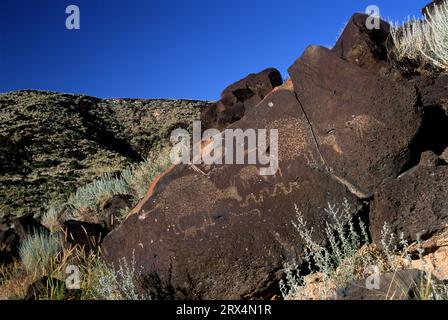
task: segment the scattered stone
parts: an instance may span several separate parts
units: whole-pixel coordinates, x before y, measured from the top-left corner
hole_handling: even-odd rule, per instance
[[[120,219],[123,215],[123,212],[128,212],[132,209],[133,205],[133,197],[129,195],[114,195],[113,197],[108,199],[103,203],[101,204],[99,216],[102,218],[104,225],[108,230],[112,230],[120,223]]]
[[[424,167],[436,167],[439,162],[439,158],[434,152],[430,151],[426,151],[421,154],[420,165]]]

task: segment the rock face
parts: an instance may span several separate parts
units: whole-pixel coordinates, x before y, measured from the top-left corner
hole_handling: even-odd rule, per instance
[[[250,74],[245,78],[229,86],[222,92],[220,101],[215,104],[208,106],[201,115],[201,120],[205,129],[212,128],[223,129],[228,125],[241,119],[246,112],[263,100],[266,95],[274,88],[281,85],[283,81],[281,75],[277,69],[269,68],[257,74]]]
[[[36,91],[18,91],[0,95],[0,216],[19,216],[44,212],[48,203],[63,201],[79,187],[90,182],[107,171],[118,171],[124,169],[129,163],[140,161],[154,146],[168,139],[172,129],[179,127],[187,129],[191,127],[192,121],[200,118],[200,113],[209,103],[200,101],[175,100],[111,99],[101,99],[85,96]]]
[[[144,280],[153,298],[177,298],[234,299],[264,297],[276,289],[278,281],[281,277],[284,263],[294,261],[301,263],[302,241],[291,223],[295,218],[294,204],[296,204],[306,220],[314,227],[316,239],[324,244],[323,230],[329,218],[324,209],[327,202],[339,204],[346,198],[352,205],[353,214],[361,207],[356,199],[325,169],[316,146],[311,129],[294,93],[283,87],[269,95],[240,120],[228,128],[253,129],[277,128],[279,135],[279,170],[275,176],[260,176],[258,165],[221,165],[208,168],[201,165],[198,171],[186,166],[178,166],[161,179],[151,198],[142,205],[138,213],[133,215],[105,238],[102,248],[102,253],[107,262],[116,264],[123,256],[129,261],[134,255],[137,267],[141,267]]]
[[[392,233],[398,235],[403,232],[405,237],[412,240],[416,240],[418,235],[423,239],[436,232],[444,229],[448,222],[448,186],[446,182],[448,181],[448,167],[444,165],[437,165],[438,159],[435,154],[429,152],[422,155],[422,159],[419,165],[413,168],[396,179],[392,179],[384,182],[375,192],[375,198],[371,206],[370,221],[370,232],[375,243],[381,244],[381,232],[386,222]]]
[[[411,157],[409,148],[421,125],[421,112],[416,90],[403,82],[393,81],[385,77],[381,77],[339,58],[328,49],[320,47],[309,47],[289,70],[300,104],[308,118],[319,146],[319,150],[329,170],[357,195],[361,198],[367,198],[373,195],[374,188],[386,178],[398,175]]]
[[[368,20],[369,16],[365,14],[354,14],[349,21],[340,38],[332,49],[333,52],[343,59],[370,71],[377,72],[382,68],[387,68],[387,40],[389,36],[390,29],[390,25],[382,20],[380,23],[380,28],[371,30],[366,27],[366,21]]]

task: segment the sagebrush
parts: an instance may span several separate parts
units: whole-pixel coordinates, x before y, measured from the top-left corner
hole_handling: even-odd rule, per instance
[[[418,64],[422,66],[432,66],[447,71],[448,69],[448,0],[446,0],[441,5],[435,6],[432,12],[427,12],[425,16],[420,19],[414,18],[409,20],[401,26],[398,24],[392,24],[391,34],[394,44],[394,50],[399,60],[407,60]]]
[[[26,270],[30,273],[34,273],[44,275],[51,272],[50,268],[53,261],[62,248],[61,238],[57,235],[52,235],[36,230],[28,236],[21,244],[19,248],[19,252],[21,260]]]

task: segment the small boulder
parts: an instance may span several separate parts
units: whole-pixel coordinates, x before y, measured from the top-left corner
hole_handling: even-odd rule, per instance
[[[445,161],[445,163],[448,163],[448,149],[447,147],[444,151],[439,157],[441,160]]]
[[[220,101],[215,104],[209,106],[201,113],[201,119],[204,129],[215,128],[222,130],[228,125],[237,121],[243,117],[245,113],[264,99],[264,97],[276,87],[282,85],[283,81],[280,72],[273,68],[269,68],[257,74],[250,74],[245,78],[229,86],[222,92]]]
[[[434,152],[430,151],[426,151],[421,154],[420,165],[424,167],[436,167],[439,162],[439,158]]]
[[[11,263],[14,259],[14,258],[18,256],[18,252],[19,242],[20,242],[19,237],[13,228],[11,228],[6,225],[0,225],[0,265],[7,264]]]
[[[448,115],[448,74],[433,75],[429,75],[425,74],[416,78],[411,81],[412,84],[418,87],[422,102],[424,107],[437,107],[442,109]]]
[[[98,251],[99,247],[102,242],[104,238],[109,232],[109,230],[100,225],[91,223],[72,220],[68,220],[63,223],[63,231],[66,235],[66,240],[70,246],[78,246],[87,252],[94,252]]]
[[[36,232],[49,234],[49,230],[40,223],[31,215],[27,215],[27,216],[20,217],[12,220],[10,224],[12,226],[19,237],[21,242],[22,241],[27,238],[29,234]]]
[[[378,29],[368,29],[366,23],[370,16],[365,14],[361,14],[357,13],[352,16],[339,39],[332,49],[333,52],[343,59],[370,71],[376,72],[382,68],[387,67],[387,42],[390,32],[390,24],[381,20]]]
[[[130,211],[133,206],[133,197],[129,195],[114,195],[112,198],[108,199],[103,203],[101,204],[99,216],[101,216],[102,222],[107,229],[112,230],[120,223],[120,216],[122,216],[124,211]]]

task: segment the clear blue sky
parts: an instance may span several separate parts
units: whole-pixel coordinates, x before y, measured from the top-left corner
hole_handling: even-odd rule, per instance
[[[0,92],[22,89],[33,89],[80,93],[101,97],[180,98],[215,100],[226,86],[252,72],[257,72],[267,67],[276,67],[285,75],[287,69],[309,44],[333,45],[340,30],[354,12],[363,12],[368,5],[373,4],[380,6],[382,16],[401,21],[409,15],[418,15],[421,8],[430,0],[342,0],[277,0],[273,1],[255,0],[75,0],[0,0]],[[81,29],[76,31],[65,29],[66,14],[64,9],[71,4],[79,5],[81,13]]]

